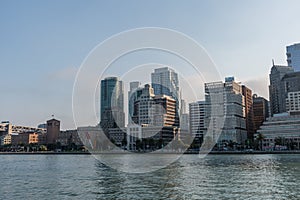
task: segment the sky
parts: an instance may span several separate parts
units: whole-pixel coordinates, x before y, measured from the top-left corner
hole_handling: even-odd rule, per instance
[[[171,29],[181,32],[189,36],[203,46],[215,64],[222,77],[229,76],[235,76],[237,80],[250,87],[255,93],[268,98],[268,75],[274,58],[276,64],[286,64],[285,49],[287,45],[300,42],[300,27],[299,23],[300,15],[300,1],[258,0],[241,1],[235,0],[220,1],[216,0],[175,1],[171,0],[160,1],[156,0],[150,1],[135,0],[131,1],[107,1],[47,0],[43,1],[33,0],[24,1],[8,0],[0,0],[0,65],[1,69],[0,88],[1,99],[0,116],[0,121],[8,120],[17,125],[37,126],[54,116],[61,121],[62,129],[70,129],[75,128],[72,111],[72,92],[76,74],[87,55],[100,43],[111,36],[130,29],[145,27],[159,27]]]

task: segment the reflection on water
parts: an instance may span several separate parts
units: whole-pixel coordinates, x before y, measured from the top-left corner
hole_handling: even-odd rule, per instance
[[[83,155],[1,155],[0,160],[1,179],[0,186],[1,199],[296,199],[300,199],[299,187],[300,183],[300,155],[210,155],[202,159],[195,155],[185,155],[179,160],[167,167],[154,172],[142,174],[130,174],[117,171],[102,164],[91,156]]]

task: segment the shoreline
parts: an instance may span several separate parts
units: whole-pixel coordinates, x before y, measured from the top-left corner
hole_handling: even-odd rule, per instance
[[[269,154],[300,154],[300,151],[256,151],[250,152],[232,151],[212,151],[207,154],[211,155],[250,155]],[[0,152],[0,155],[92,155],[92,153],[88,152],[50,152],[44,151],[46,152]],[[175,153],[169,152],[159,152],[151,154],[181,154],[192,155],[199,154],[199,152],[189,152],[179,153],[173,152]],[[107,155],[112,154],[131,154],[135,153],[140,154],[145,154],[142,152],[139,153],[135,152],[128,153],[126,152],[104,152],[102,153],[98,153],[99,154]],[[206,154],[205,152],[204,152],[200,154]],[[96,153],[94,153],[94,154],[98,154]]]

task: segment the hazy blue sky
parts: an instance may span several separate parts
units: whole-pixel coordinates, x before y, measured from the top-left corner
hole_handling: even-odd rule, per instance
[[[53,114],[62,121],[62,128],[73,128],[72,107],[72,89],[76,72],[83,60],[92,49],[103,40],[119,32],[134,28],[151,26],[169,28],[185,33],[201,44],[208,52],[216,64],[222,76],[234,75],[238,80],[246,84],[259,94],[268,98],[267,86],[272,57],[279,64],[286,64],[285,57],[285,46],[300,41],[300,1],[272,1],[262,0],[240,1],[236,0],[226,1],[176,1],[172,0],[168,1],[86,1],[66,0],[32,1],[0,0],[0,61],[1,73],[0,86],[1,99],[0,120],[9,120],[14,124],[35,126],[46,121]]]

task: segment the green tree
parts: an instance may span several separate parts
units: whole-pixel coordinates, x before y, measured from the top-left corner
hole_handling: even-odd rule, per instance
[[[256,138],[257,142],[258,140],[260,150],[262,150],[263,142],[263,141],[265,138],[265,136],[263,134],[259,133]]]

